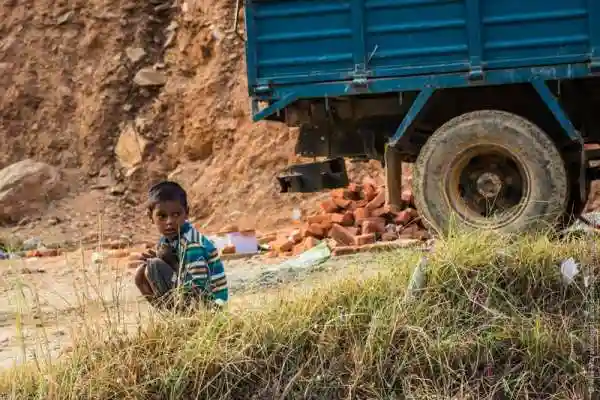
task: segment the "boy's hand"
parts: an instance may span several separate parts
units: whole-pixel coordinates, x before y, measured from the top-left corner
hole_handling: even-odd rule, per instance
[[[152,249],[146,249],[146,250],[140,253],[132,253],[129,258],[128,261],[128,267],[131,268],[136,268],[142,265],[150,258],[156,257],[156,252]]]
[[[153,258],[157,257],[156,251],[153,249],[150,248],[141,253],[141,257],[145,260],[150,259],[148,258]]]

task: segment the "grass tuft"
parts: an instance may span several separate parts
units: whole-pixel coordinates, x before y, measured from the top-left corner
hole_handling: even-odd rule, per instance
[[[567,238],[555,242],[543,236],[519,238],[485,234],[457,236],[436,243],[434,252],[428,255],[427,285],[413,301],[403,299],[412,270],[422,255],[405,251],[378,255],[378,261],[388,266],[386,272],[364,281],[349,280],[330,287],[316,289],[306,297],[288,299],[283,296],[261,310],[228,312],[214,315],[203,311],[191,317],[180,316],[154,317],[136,336],[114,333],[107,342],[91,337],[80,338],[69,358],[39,370],[28,367],[16,368],[0,376],[0,390],[20,398],[61,399],[182,399],[269,399],[516,398],[583,398],[587,394],[590,358],[598,349],[593,329],[598,306],[596,281],[586,288],[582,275],[597,276],[598,266],[595,241]],[[564,285],[559,266],[561,261],[572,256],[581,264],[583,273],[570,285]]]

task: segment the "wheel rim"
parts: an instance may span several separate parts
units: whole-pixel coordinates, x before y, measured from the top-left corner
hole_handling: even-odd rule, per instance
[[[529,197],[529,180],[523,165],[508,149],[495,145],[477,145],[465,150],[457,156],[444,175],[446,199],[452,210],[458,214],[465,223],[474,227],[495,229],[508,225],[520,216]]]

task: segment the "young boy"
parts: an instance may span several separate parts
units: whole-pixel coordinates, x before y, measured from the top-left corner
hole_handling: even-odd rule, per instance
[[[187,195],[183,188],[175,182],[163,181],[149,189],[148,212],[150,219],[161,235],[156,251],[150,250],[133,258],[138,267],[135,277],[136,285],[149,302],[157,306],[169,305],[174,289],[182,290],[185,304],[199,300],[208,306],[222,306],[228,301],[228,286],[223,264],[213,243],[198,231],[187,221],[188,211]]]

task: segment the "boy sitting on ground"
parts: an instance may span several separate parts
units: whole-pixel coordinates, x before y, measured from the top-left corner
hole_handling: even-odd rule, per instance
[[[161,236],[156,250],[149,250],[139,255],[133,256],[133,261],[138,267],[135,276],[135,284],[150,303],[158,307],[172,307],[177,299],[173,298],[175,290],[180,291],[182,303],[189,306],[199,300],[207,306],[222,306],[228,301],[228,286],[223,264],[216,248],[210,240],[196,230],[187,219],[189,212],[186,193],[182,187],[174,182],[164,181],[150,188],[148,203],[148,214]]]

